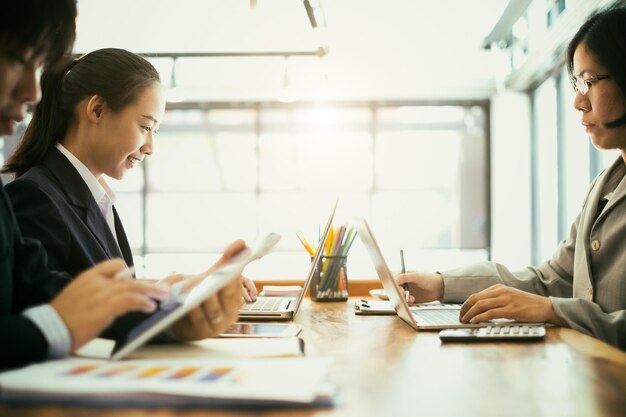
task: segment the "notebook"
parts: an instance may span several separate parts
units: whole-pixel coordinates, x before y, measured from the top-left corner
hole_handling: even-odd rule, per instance
[[[268,320],[287,321],[294,318],[300,306],[312,279],[315,273],[327,239],[338,203],[337,200],[332,209],[321,239],[312,261],[309,273],[298,296],[282,297],[259,296],[254,303],[245,304],[239,311],[239,320]]]
[[[498,325],[537,325],[542,323],[522,323],[504,319],[500,319],[492,321],[479,323],[460,323],[459,318],[461,304],[451,304],[429,303],[410,306],[404,296],[404,291],[397,283],[388,267],[371,229],[365,219],[357,218],[355,225],[358,233],[372,260],[376,270],[390,301],[399,317],[410,326],[416,330],[435,330],[451,328],[474,327],[484,327]]]

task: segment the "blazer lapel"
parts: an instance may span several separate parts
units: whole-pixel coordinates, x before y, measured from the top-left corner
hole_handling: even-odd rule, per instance
[[[596,179],[586,200],[580,221],[576,240],[577,240],[574,260],[573,297],[591,301],[592,297],[587,290],[592,285],[592,275],[590,267],[590,249],[589,238],[593,227],[596,222],[596,215],[599,202],[602,197],[601,193],[607,178],[608,169],[601,176]]]
[[[98,205],[86,184],[78,172],[69,161],[58,149],[54,148],[49,152],[44,161],[44,163],[58,180],[70,203],[76,208],[76,212],[80,215],[91,232],[109,258],[118,257],[123,257],[120,249]]]
[[[91,194],[90,195],[92,201],[87,208],[85,220],[86,224],[107,254],[111,258],[118,257],[122,257],[122,254],[118,245],[98,205]]]
[[[134,263],[130,246],[122,224],[116,209],[112,206],[114,217],[115,228],[117,237],[117,242],[127,266],[131,267]]]
[[[592,286],[593,276],[590,267],[590,238],[593,228],[601,222],[606,216],[609,211],[614,208],[619,201],[625,197],[626,193],[626,184],[623,179],[617,187],[611,200],[600,214],[597,216],[598,205],[603,197],[602,193],[611,173],[618,163],[623,163],[623,161],[616,161],[611,167],[604,171],[602,175],[598,177],[589,194],[582,214],[576,245],[573,290],[573,294],[574,298],[579,298],[591,301],[593,297],[589,290]]]
[[[597,224],[601,221],[606,217],[608,212],[615,208],[618,203],[626,197],[626,182],[623,177],[622,179],[613,192],[613,195],[608,203],[604,209],[597,218],[595,224]],[[616,164],[624,164],[624,162],[620,157],[618,161],[610,168],[614,169]],[[600,199],[604,196],[599,196]]]
[[[590,235],[593,227],[597,221],[596,214],[600,200],[603,196],[601,194],[608,177],[608,169],[598,179],[592,189],[587,198],[586,208],[583,214],[582,213],[581,226],[582,236],[584,236],[586,241]]]

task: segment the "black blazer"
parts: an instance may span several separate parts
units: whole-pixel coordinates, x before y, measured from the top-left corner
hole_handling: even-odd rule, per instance
[[[48,271],[45,252],[38,242],[23,237],[18,226],[6,193],[0,181],[0,369],[22,366],[30,362],[42,360],[47,356],[48,344],[40,330],[28,319],[19,314],[27,307],[44,302],[59,291],[70,279],[69,275]]]
[[[51,269],[65,271],[74,276],[101,261],[117,257],[123,258],[128,266],[134,265],[129,243],[115,208],[113,208],[117,238],[117,242],[89,189],[78,172],[69,161],[58,149],[54,148],[48,153],[42,164],[29,169],[26,173],[6,186],[6,190],[10,197],[17,220],[24,235],[40,241],[47,252]]]
[[[66,271],[73,277],[99,262],[113,258],[123,258],[128,266],[133,266],[133,260],[130,246],[117,212],[113,206],[114,219],[117,237],[116,241],[90,190],[78,172],[70,162],[58,149],[54,148],[46,156],[42,164],[34,167],[5,187],[10,197],[15,215],[24,236],[41,241],[47,253],[49,267],[54,270]],[[130,313],[118,319],[100,335],[118,341],[125,339],[132,328],[148,316],[143,313]],[[49,293],[49,300],[57,293]]]

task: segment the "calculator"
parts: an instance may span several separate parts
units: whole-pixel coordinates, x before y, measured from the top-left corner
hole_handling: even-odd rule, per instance
[[[526,341],[539,340],[545,337],[546,332],[544,327],[539,325],[509,325],[505,326],[492,326],[477,328],[469,328],[449,329],[443,330],[438,334],[442,342],[450,342],[501,341]]]

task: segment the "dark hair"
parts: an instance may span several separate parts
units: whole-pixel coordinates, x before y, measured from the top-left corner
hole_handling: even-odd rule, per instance
[[[65,135],[73,120],[76,105],[85,98],[97,95],[106,101],[107,106],[116,112],[133,103],[143,88],[160,81],[158,72],[146,59],[122,49],[107,48],[98,50],[85,55],[71,62],[64,71],[45,71],[41,77],[42,99],[34,109],[32,119],[14,153],[8,160],[2,171],[20,176],[30,168],[41,163],[46,155]]]
[[[76,26],[75,22],[77,14],[76,0],[2,0],[0,15],[0,48],[7,52],[19,52],[31,47],[36,56],[43,53],[46,68],[53,68],[65,64],[65,59],[71,51],[74,43],[76,32]]]
[[[584,43],[587,48],[600,63],[607,68],[609,73],[620,89],[622,93],[626,98],[626,8],[620,7],[606,10],[596,14],[583,24],[568,45],[566,59],[569,76],[573,79],[573,61],[574,53],[579,44]],[[618,127],[626,124],[626,114],[614,121],[606,123],[606,127]]]

